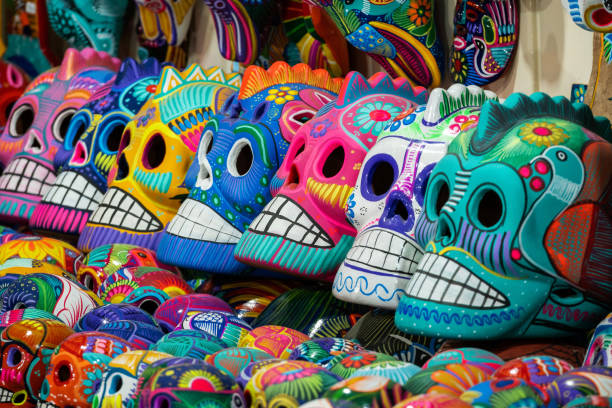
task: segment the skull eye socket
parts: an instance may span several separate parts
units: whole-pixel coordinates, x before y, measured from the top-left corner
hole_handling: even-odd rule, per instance
[[[130,144],[131,140],[131,134],[130,130],[126,130],[123,134],[119,147],[117,151],[117,155],[118,157],[129,144]]]
[[[247,139],[243,138],[237,141],[232,147],[228,155],[227,168],[230,174],[235,177],[241,177],[247,174],[251,167],[253,162],[253,151],[250,143]]]
[[[171,403],[168,397],[162,395],[156,398],[153,405],[154,408],[169,408],[171,407]]]
[[[256,122],[260,121],[262,119],[266,112],[268,107],[268,103],[264,102],[257,107],[253,115],[253,121]]]
[[[208,154],[209,154],[212,149],[214,140],[214,136],[213,131],[209,129],[209,130],[204,131],[206,132],[202,135],[201,143],[200,141],[199,155],[200,159],[204,159],[204,157]]]
[[[149,140],[145,148],[144,153],[142,157],[142,162],[146,169],[154,169],[163,163],[166,151],[165,141],[159,133],[155,133]]]
[[[55,139],[63,144],[69,129],[71,121],[76,111],[75,109],[65,109],[59,113],[56,117],[53,122],[52,129],[52,133]]]
[[[7,365],[10,367],[14,367],[18,365],[22,360],[22,354],[21,352],[18,348],[14,347],[9,350],[7,357]]]
[[[343,146],[340,145],[333,149],[330,154],[326,157],[321,170],[323,176],[327,178],[331,178],[337,175],[341,170],[344,164],[345,156],[345,152]]]
[[[108,153],[114,153],[118,151],[122,141],[122,136],[124,132],[126,124],[123,120],[115,120],[110,123],[105,130],[105,137],[102,146]]]
[[[72,375],[72,371],[70,366],[67,362],[63,362],[56,367],[55,372],[55,376],[56,382],[60,383],[64,383],[71,379]]]
[[[114,394],[119,392],[123,386],[123,383],[121,375],[114,375],[111,381],[110,389],[110,393]]]
[[[427,198],[425,201],[430,218],[436,218],[440,216],[442,209],[450,197],[450,189],[448,183],[444,178],[439,177],[435,180],[431,180],[431,184],[426,192]]]
[[[31,105],[27,104],[23,104],[16,109],[13,113],[10,119],[9,128],[9,132],[10,136],[17,138],[23,136],[30,128],[33,123],[34,119],[34,110]]]
[[[378,200],[383,196],[387,194],[395,182],[397,173],[395,162],[392,157],[386,154],[379,154],[370,158],[365,164],[360,188],[363,196],[369,200]]]
[[[489,229],[494,227],[499,223],[503,216],[504,212],[503,203],[501,198],[495,190],[488,188],[481,192],[476,197],[480,196],[477,208],[477,218],[482,227]]]

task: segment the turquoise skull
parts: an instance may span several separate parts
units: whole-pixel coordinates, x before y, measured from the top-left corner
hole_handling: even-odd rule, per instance
[[[519,93],[510,96],[504,104],[491,101],[484,105],[477,128],[462,132],[449,146],[448,153],[432,171],[425,196],[424,212],[416,224],[416,241],[427,249],[399,304],[394,321],[404,331],[430,336],[471,339],[489,339],[515,337],[553,337],[582,332],[595,326],[609,310],[612,298],[611,203],[612,145],[604,139],[611,136],[609,120],[594,117],[587,105],[573,104],[563,97],[552,98],[540,92],[529,97]]]

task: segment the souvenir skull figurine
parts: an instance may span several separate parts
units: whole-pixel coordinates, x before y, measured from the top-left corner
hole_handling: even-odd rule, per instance
[[[0,334],[0,351],[2,358],[2,363],[0,381],[0,407],[35,407],[47,366],[49,362],[49,356],[58,345],[74,331],[61,322],[49,319],[28,319],[14,323],[3,330]]]
[[[23,93],[29,80],[26,74],[20,69],[16,65],[2,61],[0,61],[0,132],[6,123],[13,106]],[[0,144],[0,149],[5,145]]]
[[[34,229],[54,232],[60,234],[77,235],[84,227],[90,215],[97,207],[107,189],[107,181],[108,173],[115,159],[123,131],[128,121],[135,115],[154,92],[163,66],[152,57],[140,65],[129,57],[122,64],[109,93],[91,101],[78,111],[72,119],[64,141],[55,158],[55,166],[59,171],[58,177],[37,206],[30,220],[30,226]]]
[[[446,90],[438,88],[432,92],[427,104],[400,114],[380,135],[375,146],[367,153],[354,189],[347,202],[347,218],[359,230],[353,246],[339,269],[334,281],[333,294],[338,298],[350,302],[391,309],[395,309],[406,285],[422,256],[423,250],[415,241],[415,222],[422,210],[424,197],[430,173],[437,162],[445,155],[448,143],[461,131],[476,126],[482,104],[488,99],[496,99],[494,94],[476,87],[467,87],[457,84]]]
[[[181,202],[189,192],[184,186],[185,175],[193,160],[203,129],[210,117],[218,111],[229,95],[238,89],[241,78],[239,74],[226,74],[218,68],[205,69],[194,63],[182,73],[171,67],[164,68],[160,81],[153,96],[142,107],[139,113],[127,125],[118,148],[117,160],[110,169],[108,189],[100,204],[89,219],[79,239],[79,247],[88,250],[104,244],[115,243],[127,243],[155,249],[165,226],[177,212]]]
[[[60,240],[47,237],[25,235],[0,245],[0,264],[4,264],[7,260],[17,258],[38,260],[46,263],[56,265],[70,274],[75,275],[75,266],[78,260],[82,255],[79,250],[66,242]]]
[[[305,63],[290,67],[287,63],[277,62],[267,71],[254,65],[247,69],[240,92],[229,99],[219,115],[209,121],[204,129],[198,152],[198,159],[193,165],[197,171],[197,178],[188,180],[186,184],[191,188],[189,196],[181,206],[176,216],[168,225],[158,249],[160,259],[167,263],[214,273],[238,274],[249,270],[247,266],[235,260],[233,254],[236,244],[249,224],[271,198],[270,183],[298,129],[316,114],[319,109],[334,99],[341,86],[342,79],[332,79],[325,70],[311,70]]]
[[[15,103],[4,131],[0,137],[0,160],[6,167],[0,179],[0,220],[15,223],[26,223],[43,195],[49,190],[56,177],[53,161],[57,152],[64,141],[72,116],[97,92],[106,92],[119,66],[119,60],[108,55],[89,48],[79,52],[73,49],[67,50],[60,68],[39,75],[27,88],[22,97]]]
[[[584,361],[583,366],[594,365],[600,365],[612,368],[612,313],[602,320],[596,328],[591,338]]]
[[[355,71],[347,76],[336,102],[323,108],[317,117],[302,126],[292,141],[287,154],[272,185],[277,194],[254,220],[241,238],[236,248],[235,255],[238,260],[257,266],[320,280],[332,280],[334,274],[353,242],[355,230],[346,220],[344,210],[347,199],[352,190],[365,154],[373,145],[386,124],[401,112],[409,108],[424,103],[427,96],[426,90],[420,87],[413,89],[405,78],[394,80],[382,73],[378,73],[368,80]]]
[[[612,0],[562,0],[562,2],[570,14],[575,24],[586,30],[591,31],[607,33],[612,32]]]
[[[119,50],[119,40],[124,23],[124,17],[128,4],[128,0],[46,0],[49,22],[55,32],[73,47],[80,49],[87,47],[91,47],[99,51],[104,51],[116,56]]]
[[[563,97],[552,98],[540,92],[530,96],[514,93],[503,104],[493,101],[484,103],[478,127],[461,133],[449,144],[448,153],[432,171],[424,201],[425,207],[416,227],[417,232],[431,230],[432,234],[416,234],[417,242],[427,250],[399,303],[395,318],[396,325],[406,332],[450,338],[473,339],[519,337],[545,337],[565,335],[593,328],[610,310],[612,267],[611,245],[606,232],[611,226],[610,192],[612,171],[612,145],[604,139],[612,135],[608,119],[594,118],[587,105],[573,104]]]
[[[361,0],[340,1],[336,0],[307,0],[322,7],[327,11],[349,43],[358,49],[367,53],[381,65],[390,75],[410,78],[415,83],[430,88],[439,86],[442,74],[443,51],[438,38],[434,19],[435,0],[387,0],[383,1]]]
[[[42,385],[40,393],[40,400],[47,403],[38,405],[40,406],[57,408],[70,406],[77,407],[90,407],[101,384],[102,376],[109,362],[115,357],[132,349],[129,343],[115,336],[94,331],[73,334],[67,338],[56,348],[51,356],[45,379]]]

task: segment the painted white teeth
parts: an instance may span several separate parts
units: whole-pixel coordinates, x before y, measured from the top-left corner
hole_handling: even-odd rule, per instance
[[[305,245],[313,247],[328,248],[333,246],[333,242],[326,232],[303,211],[295,202],[284,196],[280,195],[272,199],[250,225],[249,230],[264,235],[279,236],[292,241]]]
[[[143,208],[141,204],[128,194],[121,190],[113,187],[109,189],[102,199],[99,205],[92,215],[89,222],[97,224],[143,232],[153,232],[161,230],[162,226],[161,222],[150,213]]]
[[[0,403],[10,403],[12,402],[13,392],[3,388],[0,388]]]
[[[510,304],[504,295],[468,270],[449,258],[430,253],[426,253],[417,267],[417,271],[409,283],[406,291],[408,297],[449,305],[481,309],[488,309],[506,307]]]
[[[96,209],[104,194],[99,190],[83,176],[73,171],[64,171],[59,174],[54,184],[44,196],[41,202],[53,204],[85,211],[92,211]]]
[[[20,157],[10,162],[0,177],[0,189],[10,192],[22,193],[39,196],[45,195],[55,180],[55,175],[52,170],[28,158]]]
[[[168,225],[167,231],[171,234],[182,237],[201,241],[205,241],[226,244],[236,244],[239,240],[242,234],[239,230],[234,227],[212,209],[199,201],[191,199],[187,199],[180,207],[177,214]]]

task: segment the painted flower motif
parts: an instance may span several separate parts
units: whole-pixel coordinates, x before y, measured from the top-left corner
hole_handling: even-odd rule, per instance
[[[362,107],[358,109],[353,121],[354,126],[358,127],[361,133],[365,134],[370,133],[375,136],[378,136],[388,123],[393,120],[395,116],[401,112],[401,108],[390,103],[384,103],[380,101],[367,103]]]
[[[563,142],[569,138],[566,132],[561,128],[552,123],[539,121],[524,124],[520,129],[519,135],[522,140],[530,144],[535,144],[537,147],[557,145]]]
[[[144,103],[149,97],[155,93],[157,86],[158,81],[155,77],[151,78],[144,79],[140,81],[135,84],[132,90],[132,95],[137,99],[138,103]]]
[[[264,99],[267,101],[274,101],[276,104],[281,105],[287,102],[295,99],[295,95],[297,95],[299,91],[294,90],[287,86],[281,86],[279,89],[275,88],[268,90],[268,96]]]
[[[288,371],[280,373],[277,372],[276,375],[270,377],[269,384],[279,384],[293,381],[304,378],[310,377],[318,373],[321,369],[314,367],[301,367]]]
[[[102,370],[98,368],[91,372],[87,372],[87,379],[83,380],[83,385],[85,386],[84,393],[87,397],[87,402],[91,403],[95,394],[99,388],[101,383],[102,377]]]
[[[327,132],[327,131],[332,124],[332,121],[328,119],[325,119],[315,124],[314,125],[311,131],[310,135],[314,138],[318,138],[324,136]]]
[[[407,13],[409,20],[417,26],[422,26],[428,23],[431,17],[431,7],[430,0],[412,0],[408,8]]]
[[[341,360],[340,363],[343,366],[349,368],[353,368],[357,369],[371,364],[376,360],[377,356],[372,353],[361,353],[357,354],[350,355]]]
[[[451,66],[451,76],[454,82],[458,83],[462,83],[466,80],[468,72],[468,67],[467,58],[464,53],[458,51],[454,51],[453,54]]]

